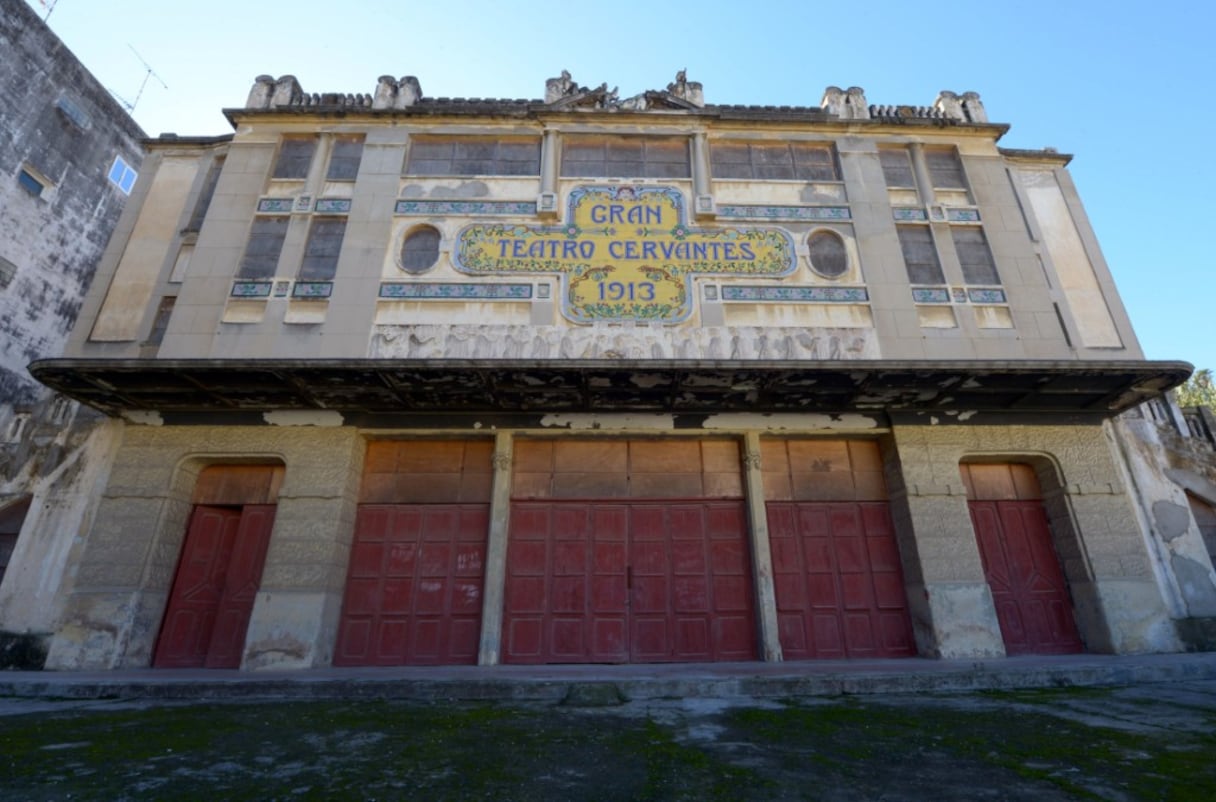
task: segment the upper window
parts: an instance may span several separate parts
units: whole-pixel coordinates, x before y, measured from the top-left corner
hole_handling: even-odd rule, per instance
[[[965,282],[969,284],[999,284],[1000,280],[993,258],[982,229],[977,226],[951,226],[951,234],[963,274]]]
[[[441,237],[437,230],[428,226],[422,226],[414,230],[407,235],[403,243],[401,253],[401,266],[407,273],[421,273],[431,268],[437,262]]]
[[[967,189],[967,185],[961,162],[956,151],[952,149],[926,149],[924,153],[927,168],[934,187],[941,189]]]
[[[363,145],[363,136],[343,136],[334,139],[326,176],[327,180],[334,181],[352,181],[356,178],[361,160]]]
[[[561,174],[566,177],[687,178],[691,175],[688,139],[679,137],[612,136],[608,137],[575,136],[563,140]]]
[[[282,141],[272,177],[276,179],[303,179],[307,177],[311,162],[316,146],[316,138],[287,138]]]
[[[335,274],[346,225],[346,218],[342,217],[317,218],[312,221],[299,276],[303,280],[332,280]]]
[[[270,278],[274,276],[287,231],[289,221],[289,217],[259,217],[254,220],[244,254],[239,267],[238,275],[243,278]]]
[[[20,169],[17,176],[19,185],[30,194],[35,197],[40,197],[46,187],[44,183],[31,172],[25,169]]]
[[[718,143],[711,145],[711,160],[713,177],[720,179],[838,181],[839,175],[834,151],[830,145],[803,143],[768,143],[762,144]]]
[[[909,281],[913,284],[945,284],[944,279],[932,234],[928,226],[910,225],[896,226]]]
[[[120,156],[116,156],[107,176],[110,182],[120,189],[124,194],[129,195],[138,176],[137,172]]]
[[[430,137],[412,137],[406,167],[406,174],[422,176],[469,175],[535,176],[540,174],[540,141],[535,139],[510,139],[490,140],[471,137],[440,138]]]
[[[886,185],[891,188],[910,188],[915,189],[916,183],[909,153],[906,149],[879,149],[879,157]]]
[[[185,231],[199,231],[215,192],[223,162],[223,157],[217,157],[211,164],[205,177],[204,182]]]
[[[825,229],[812,232],[807,241],[811,266],[815,272],[829,278],[838,278],[846,273],[849,267],[847,250],[843,239],[837,232]]]

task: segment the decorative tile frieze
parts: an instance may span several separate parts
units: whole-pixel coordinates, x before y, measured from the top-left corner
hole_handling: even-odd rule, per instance
[[[947,222],[980,222],[980,215],[978,209],[964,208],[958,208],[946,207]]]
[[[1003,304],[1007,303],[1007,297],[1003,290],[999,288],[967,288],[969,300],[973,303],[982,304]]]
[[[865,303],[869,301],[867,288],[863,287],[782,286],[749,286],[727,285],[721,287],[722,300],[728,302],[771,302],[826,303]]]
[[[892,211],[894,220],[899,221],[926,221],[928,217],[925,209],[918,207],[895,207]]]
[[[467,300],[490,301],[499,300],[514,301],[531,299],[533,294],[533,284],[481,283],[439,283],[431,282],[421,283],[385,282],[380,285],[379,297],[384,299],[429,300]]]
[[[848,220],[852,218],[849,208],[845,206],[792,206],[729,204],[720,204],[717,208],[718,218],[737,219],[809,221],[836,220]]]
[[[917,288],[912,288],[912,296],[915,303],[950,303],[950,295],[947,288],[929,288],[919,287]]]
[[[263,198],[258,201],[257,209],[257,213],[287,214],[291,213],[293,209],[295,201],[291,198]]]
[[[336,213],[345,214],[351,211],[352,200],[347,198],[324,198],[317,200],[314,207],[316,212],[323,213]]]
[[[239,280],[233,283],[230,297],[245,298],[270,298],[274,282],[270,280]]]
[[[290,297],[298,299],[327,299],[331,296],[333,284],[331,281],[295,281]]]
[[[976,304],[1007,304],[1007,296],[1002,288],[984,287],[913,287],[912,292],[913,302],[927,304],[945,304],[949,303],[960,304],[971,303]]]
[[[506,215],[515,216],[536,216],[538,204],[534,201],[476,201],[454,200],[397,200],[395,206],[394,213],[398,215],[457,215],[480,216]]]

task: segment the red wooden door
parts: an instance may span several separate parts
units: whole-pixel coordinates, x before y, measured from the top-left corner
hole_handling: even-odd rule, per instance
[[[334,664],[343,666],[368,665],[444,665],[477,663],[480,635],[485,552],[490,507],[485,504],[364,504],[359,507]]]
[[[901,566],[887,502],[784,502],[770,501],[767,506],[780,640],[785,659],[876,658],[915,656],[916,652]]]
[[[247,505],[242,508],[196,505],[189,524],[153,662],[156,667],[188,667],[239,668],[250,615],[262,571],[275,511],[274,505]]]
[[[991,590],[1007,653],[1011,655],[1032,653],[1049,654],[1081,652],[1083,648],[1076,627],[1067,585],[1052,543],[1052,537],[1041,502],[1037,500],[972,501],[969,506],[987,582]]]
[[[757,656],[751,576],[743,503],[734,500],[706,502],[514,502],[508,551],[503,633],[504,662],[522,663],[655,662],[749,660]]]

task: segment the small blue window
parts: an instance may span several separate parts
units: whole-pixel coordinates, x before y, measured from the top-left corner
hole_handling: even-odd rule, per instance
[[[129,165],[125,161],[121,156],[116,156],[115,160],[108,174],[108,179],[125,194],[129,195],[138,176],[137,172]]]
[[[35,197],[40,197],[45,187],[43,183],[33,175],[25,169],[21,169],[18,174],[18,181],[20,186]]]

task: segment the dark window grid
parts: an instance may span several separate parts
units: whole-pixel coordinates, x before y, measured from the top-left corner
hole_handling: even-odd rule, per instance
[[[431,268],[438,260],[440,240],[439,232],[435,229],[425,226],[410,233],[403,243],[401,254],[401,266],[408,273],[421,273]]]
[[[332,280],[335,274],[346,225],[346,218],[317,218],[312,222],[299,273],[300,280]]]
[[[278,157],[272,177],[276,179],[303,179],[307,177],[309,169],[316,146],[316,139],[285,139],[282,143]]]
[[[362,156],[363,142],[362,138],[341,138],[334,141],[326,176],[327,180],[336,181],[352,181],[356,179]]]
[[[223,159],[216,159],[209,168],[203,185],[187,226],[186,231],[199,231],[214,195],[223,163]]]
[[[159,346],[163,341],[175,303],[176,297],[168,296],[162,298],[157,310],[152,327],[145,344]]]
[[[965,283],[972,284],[994,285],[1001,283],[992,254],[982,229],[974,226],[951,226],[951,233],[955,249],[962,271]]]
[[[690,160],[687,142],[683,140],[668,142],[651,141],[640,139],[636,141],[618,140],[603,142],[568,142],[563,146],[561,174],[566,177],[610,177],[687,178],[691,176]]]
[[[279,258],[286,236],[289,221],[288,217],[272,218],[255,219],[237,275],[242,278],[270,278],[275,275]]]
[[[945,282],[937,252],[930,229],[926,226],[898,226],[897,230],[904,261],[910,283],[915,284],[932,284],[939,285]]]
[[[839,176],[832,148],[820,145],[781,143],[783,144],[717,145],[711,146],[711,167],[715,178],[775,180],[838,181]]]
[[[879,150],[879,156],[886,184],[890,188],[902,188],[916,189],[916,183],[909,153],[905,150]]]
[[[414,140],[411,144],[405,173],[414,175],[540,175],[540,141],[532,142],[460,141],[456,140],[434,141]]]
[[[961,162],[956,152],[952,150],[926,150],[925,155],[926,165],[934,188],[945,189],[956,189],[967,190],[967,185]]]

